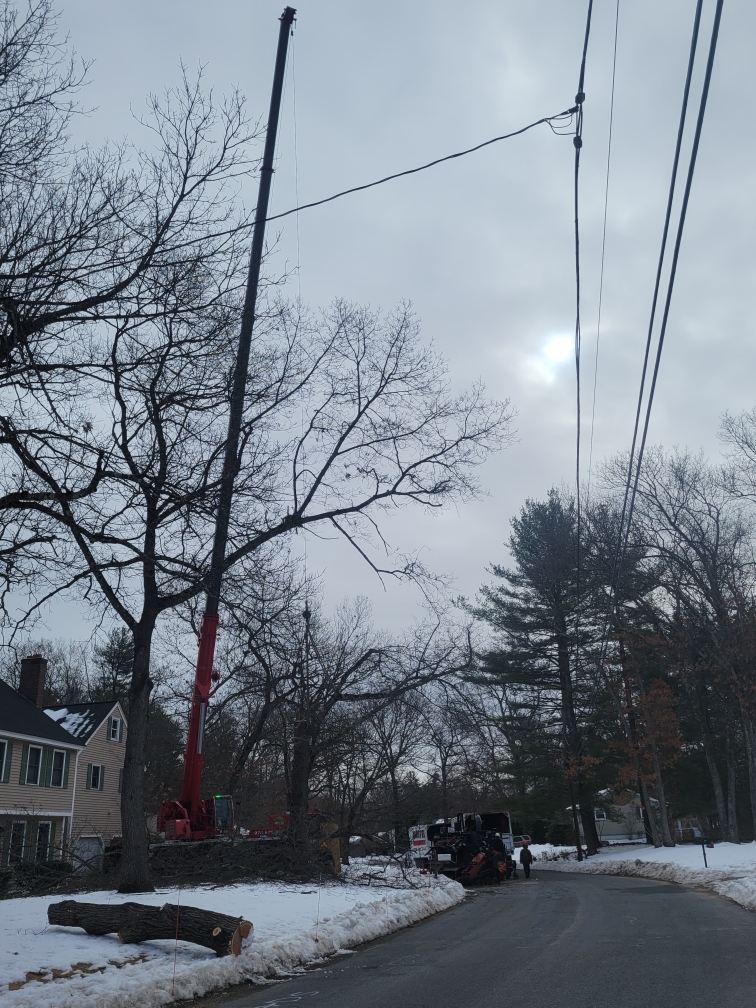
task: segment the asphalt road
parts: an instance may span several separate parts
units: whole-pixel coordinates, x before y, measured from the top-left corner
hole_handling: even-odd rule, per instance
[[[243,1008],[489,1008],[655,1008],[659,1005],[692,1008],[754,1008],[756,1004],[756,915],[725,899],[677,885],[630,878],[537,871],[530,880],[477,891],[461,905],[393,935],[365,945],[352,955],[335,957],[322,968],[275,985],[238,988],[194,1003],[199,1005]]]

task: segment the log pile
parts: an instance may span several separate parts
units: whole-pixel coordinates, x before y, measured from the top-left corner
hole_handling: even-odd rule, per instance
[[[91,935],[117,934],[122,943],[136,943],[156,939],[175,939],[195,943],[211,949],[219,956],[240,954],[242,942],[251,932],[252,924],[244,919],[221,914],[190,906],[180,906],[166,903],[158,907],[129,902],[114,905],[82,903],[72,899],[48,905],[48,920],[50,924],[80,927]]]

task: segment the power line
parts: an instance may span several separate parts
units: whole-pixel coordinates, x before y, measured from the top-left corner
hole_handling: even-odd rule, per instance
[[[710,40],[707,62],[693,142],[689,159],[684,193],[679,215],[671,266],[668,278],[663,313],[640,446],[636,458],[635,454],[651,345],[674,197],[692,75],[696,54],[703,0],[697,0],[687,73],[661,245],[657,269],[631,448],[618,539],[611,580],[607,619],[603,637],[600,663],[603,667],[613,617],[616,607],[618,586],[628,547],[632,520],[654,398],[676,275],[679,255],[710,86],[724,0],[717,0]]]
[[[587,53],[592,19],[593,0],[589,0],[587,12],[578,87],[575,99],[577,109],[575,134],[573,141],[575,151],[574,159],[574,243],[576,296],[575,305],[575,358],[576,380],[576,472],[575,476],[576,498],[576,665],[579,655],[580,605],[581,583],[581,556],[582,512],[580,488],[581,412],[581,281],[580,258],[579,193],[580,154],[582,149],[583,105],[585,98],[584,85]]]
[[[608,207],[613,128],[619,20],[620,0],[616,0],[610,104],[603,215],[597,323],[592,398],[587,489],[587,497],[589,501],[592,473],[592,462],[594,438],[596,398],[602,315]]]
[[[635,462],[635,454],[652,339],[672,212],[683,137],[686,120],[692,76],[697,49],[703,0],[698,0],[696,8],[680,116],[662,236],[657,266],[637,404],[620,524],[620,554],[625,555],[621,545],[624,535],[625,521]]]
[[[641,466],[645,449],[660,364],[666,333],[678,263],[681,244],[695,169],[713,69],[724,0],[717,0],[701,97],[676,236],[671,265],[650,390],[647,405],[643,431],[628,514],[628,538],[635,502]]]
[[[579,199],[579,181],[580,155],[582,147],[583,105],[585,99],[584,86],[587,51],[591,27],[593,0],[589,0],[579,78],[578,90],[575,98],[577,110],[575,135],[573,141],[575,150],[574,161],[574,232],[576,299],[575,328],[576,398],[576,497],[578,517],[578,531],[580,522],[580,455],[581,433],[581,283],[580,260]]]
[[[447,161],[468,155],[500,141],[518,136],[536,127],[545,123],[549,125],[553,131],[561,135],[560,130],[569,126],[572,116],[579,112],[578,107],[575,106],[556,115],[542,118],[520,129],[488,140],[471,148],[439,158],[418,167],[393,174],[367,184],[350,188],[323,199],[295,207],[285,212],[265,218],[267,223],[307,209],[319,206],[350,194],[368,189],[402,177],[423,171]]]
[[[589,0],[588,5],[577,93],[575,99],[577,109],[575,134],[573,141],[575,151],[574,158],[574,243],[576,298],[575,303],[575,357],[576,379],[576,588],[575,622],[575,672],[578,667],[580,655],[581,593],[581,547],[582,527],[580,489],[581,400],[581,294],[579,204],[579,175],[582,140],[585,69],[592,17],[593,0]],[[567,772],[575,831],[578,860],[582,860],[582,851],[570,768]],[[573,754],[569,753],[566,726],[563,725],[568,762]]]

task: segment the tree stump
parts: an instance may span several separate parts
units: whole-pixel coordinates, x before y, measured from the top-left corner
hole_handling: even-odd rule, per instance
[[[98,935],[117,933],[122,943],[136,943],[157,939],[175,939],[195,943],[211,949],[218,955],[240,954],[242,941],[252,931],[252,924],[246,920],[190,906],[167,904],[158,907],[129,902],[111,905],[83,903],[71,900],[48,905],[48,920],[50,924],[81,927],[89,934]]]

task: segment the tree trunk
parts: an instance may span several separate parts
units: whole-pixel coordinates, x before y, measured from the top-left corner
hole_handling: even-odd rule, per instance
[[[675,843],[671,833],[660,760],[657,747],[655,741],[651,738],[651,749],[656,783],[655,788],[659,805],[659,811],[661,830],[663,841],[663,846],[668,847],[674,847]]]
[[[251,923],[246,920],[194,907],[168,904],[158,907],[129,902],[122,904],[91,904],[68,900],[48,906],[48,920],[50,924],[82,928],[90,935],[102,935],[116,932],[123,944],[160,939],[175,939],[191,942],[212,949],[219,956],[241,953],[241,940],[247,937],[252,929]]]
[[[392,823],[394,834],[394,847],[395,851],[406,851],[409,847],[409,840],[408,833],[405,827],[402,814],[398,780],[396,776],[396,767],[392,765],[389,771],[392,797]]]
[[[295,847],[302,849],[306,847],[308,838],[307,815],[309,808],[309,779],[311,767],[311,747],[308,726],[303,722],[296,726],[293,740],[289,773],[289,784],[287,798],[287,808],[290,814],[290,834]]]
[[[580,817],[583,829],[583,835],[588,855],[596,854],[600,849],[600,842],[598,836],[592,799],[592,795],[587,791],[584,784],[578,781],[578,802],[580,806]]]
[[[753,722],[744,710],[742,719],[748,760],[749,784],[751,811],[754,838],[756,838],[756,739],[754,736],[754,727]]]
[[[236,789],[237,784],[246,766],[248,759],[259,743],[273,711],[276,705],[266,700],[259,711],[254,724],[248,731],[230,771],[226,787],[227,793],[233,795]]]
[[[663,845],[659,833],[658,825],[654,816],[647,785],[640,771],[638,779],[642,805],[644,826],[648,843],[649,832],[650,830],[651,841],[655,848],[659,848]]]
[[[627,714],[623,717],[620,711],[626,734],[632,753],[639,784],[644,820],[644,826],[647,842],[650,830],[651,840],[655,848],[660,848],[662,844],[656,819],[653,812],[640,758],[640,747],[637,730],[637,722],[628,667],[627,655],[624,644],[624,639],[620,635],[619,642],[620,659],[623,671],[623,679],[626,696]]]
[[[122,826],[122,843],[118,892],[129,893],[152,891],[153,887],[149,878],[148,840],[145,822],[144,797],[144,772],[147,756],[147,744],[150,695],[153,684],[149,677],[151,644],[155,622],[154,618],[142,620],[133,630],[134,644],[134,658],[131,682],[129,690],[129,710],[128,731],[122,779],[121,808]]]
[[[726,753],[727,775],[727,834],[729,842],[739,844],[739,832],[737,819],[736,798],[736,778],[735,757],[731,723],[728,719],[726,726]]]
[[[448,789],[448,758],[444,755],[440,757],[440,772],[441,794],[441,815],[443,819],[449,818]]]
[[[352,808],[347,816],[346,829],[345,835],[340,836],[340,849],[341,861],[344,866],[350,864],[349,845],[350,838],[353,834],[354,824],[356,817],[356,811]]]
[[[697,688],[697,704],[705,756],[710,775],[720,827],[723,833],[727,830],[728,819],[721,777],[717,766],[714,742],[711,733],[700,693]]]
[[[587,854],[596,854],[600,848],[593,809],[593,805],[584,783],[580,767],[582,754],[574,707],[573,689],[571,676],[568,638],[565,624],[561,612],[556,622],[560,629],[557,636],[557,654],[560,684],[562,721],[568,755],[572,772],[576,774],[576,782],[580,815]]]

